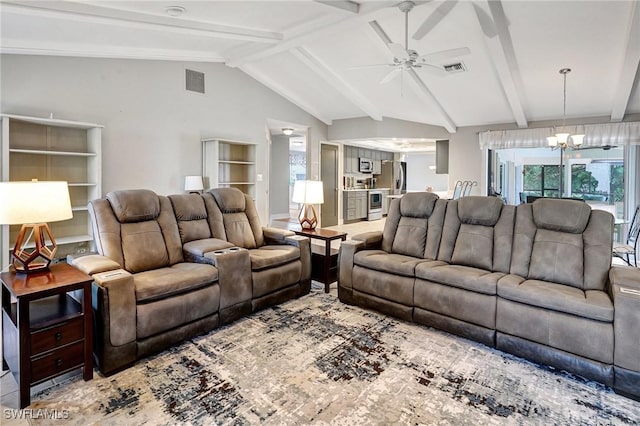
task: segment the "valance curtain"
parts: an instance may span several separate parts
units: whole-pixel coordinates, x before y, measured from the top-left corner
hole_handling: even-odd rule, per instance
[[[626,122],[622,123],[589,124],[527,129],[492,131],[480,132],[479,137],[480,149],[530,148],[549,147],[546,137],[551,136],[561,131],[573,134],[585,134],[582,147],[603,146],[620,146],[632,144],[640,144],[640,122]]]

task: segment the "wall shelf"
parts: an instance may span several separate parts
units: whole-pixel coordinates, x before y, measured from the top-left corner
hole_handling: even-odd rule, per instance
[[[68,181],[73,215],[73,219],[49,224],[59,247],[56,256],[60,258],[72,253],[82,252],[91,249],[89,243],[93,241],[87,206],[88,201],[101,197],[101,136],[103,126],[97,124],[8,114],[1,114],[0,163],[0,173],[1,181],[29,181],[33,179],[44,181]],[[20,226],[5,226],[0,227],[0,265],[3,269],[9,264],[10,256]]]
[[[221,187],[234,187],[249,195],[254,201],[256,196],[256,149],[255,144],[218,138],[203,139],[203,173],[205,189]]]

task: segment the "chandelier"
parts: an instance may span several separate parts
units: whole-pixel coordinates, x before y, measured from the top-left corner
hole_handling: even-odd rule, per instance
[[[578,148],[582,145],[585,134],[578,134],[572,135],[569,133],[561,132],[551,136],[547,137],[548,145],[553,149],[559,148],[563,150],[569,146],[569,139],[571,139],[574,147]],[[565,130],[566,118],[566,84],[567,74],[572,70],[569,68],[563,68],[558,71],[563,75],[564,84],[563,87],[563,122],[561,130]]]

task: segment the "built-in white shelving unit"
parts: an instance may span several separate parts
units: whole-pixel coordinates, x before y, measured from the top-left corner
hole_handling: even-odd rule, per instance
[[[60,180],[68,182],[73,214],[73,219],[49,224],[59,247],[57,256],[61,257],[79,250],[86,250],[93,240],[87,206],[88,201],[101,197],[102,181],[101,142],[102,126],[97,124],[55,119],[1,114],[0,160],[0,176],[3,181],[29,181],[33,179],[44,181]],[[14,245],[20,226],[2,226],[0,232],[0,261],[2,268],[9,264],[10,252]]]
[[[216,138],[202,139],[203,145],[203,173],[205,188],[208,189],[220,187],[235,187],[255,199],[256,195],[256,146],[252,143]]]

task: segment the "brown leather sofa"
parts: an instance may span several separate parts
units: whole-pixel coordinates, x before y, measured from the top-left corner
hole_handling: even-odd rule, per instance
[[[560,368],[603,383],[633,398],[640,398],[640,269],[611,266],[613,216],[607,212],[591,209],[586,203],[571,200],[541,199],[531,204],[507,206],[495,197],[466,197],[456,200],[444,201],[429,193],[409,193],[391,203],[384,231],[358,235],[340,245],[338,293],[341,301],[375,309],[408,320],[435,327],[537,362]]]
[[[91,201],[89,207],[98,254],[69,258],[67,262],[93,276],[94,340],[94,357],[101,372],[108,374],[124,369],[140,358],[163,349],[192,336],[202,334],[261,308],[306,294],[310,289],[310,247],[308,239],[296,236],[290,231],[262,228],[252,200],[237,190],[226,189],[203,194],[159,196],[149,190],[130,190],[110,192],[105,198]]]

